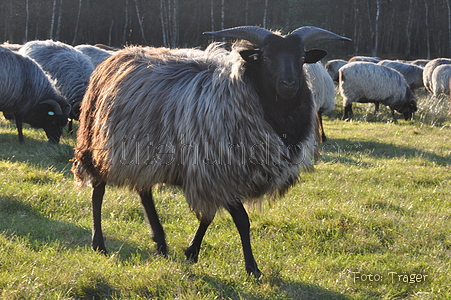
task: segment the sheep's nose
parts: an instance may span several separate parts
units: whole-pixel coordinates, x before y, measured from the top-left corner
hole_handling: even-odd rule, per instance
[[[292,88],[296,83],[296,81],[294,80],[283,80],[282,83],[284,86],[284,87],[288,88]]]

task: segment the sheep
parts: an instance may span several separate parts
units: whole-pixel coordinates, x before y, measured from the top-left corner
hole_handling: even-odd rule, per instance
[[[254,199],[258,203],[264,195],[281,196],[298,180],[300,170],[312,170],[312,159],[317,148],[315,134],[317,125],[314,102],[302,71],[303,63],[316,63],[328,53],[318,49],[304,51],[304,45],[317,39],[349,39],[316,27],[301,27],[287,35],[280,35],[259,27],[242,26],[204,34],[224,38],[233,38],[246,41],[234,45],[230,53],[213,43],[205,50],[178,50],[132,47],[122,50],[99,65],[93,74],[81,107],[80,126],[73,161],[72,171],[79,186],[92,185],[93,229],[92,248],[98,251],[106,252],[101,226],[101,206],[106,183],[127,186],[139,194],[153,232],[153,239],[157,245],[157,253],[167,255],[167,248],[164,231],[159,221],[152,197],[152,185],[163,183],[180,187],[190,207],[198,217],[200,224],[185,254],[187,259],[196,262],[203,237],[218,210],[224,208],[230,213],[240,234],[247,273],[258,278],[261,274],[253,255],[250,241],[249,218],[243,204]]]
[[[333,81],[338,82],[339,80],[338,74],[338,70],[344,65],[348,63],[344,60],[340,59],[334,59],[336,60],[331,60],[326,63],[325,68],[328,73],[333,80]]]
[[[334,83],[332,79],[329,75],[325,68],[321,63],[318,62],[314,64],[304,64],[303,68],[306,75],[308,85],[312,93],[313,98],[315,102],[316,108],[318,114],[320,134],[321,134],[321,139],[323,142],[327,140],[324,130],[322,119],[322,115],[331,111],[335,108],[335,87]]]
[[[446,64],[451,64],[451,59],[443,58],[437,58],[428,62],[425,66],[423,72],[423,83],[426,90],[433,94],[432,85],[431,81],[433,72],[435,68],[441,65]]]
[[[381,59],[377,57],[359,56],[353,56],[352,58],[347,61],[350,62],[356,62],[360,61],[365,62],[378,63]]]
[[[415,65],[397,61],[385,60],[381,60],[378,64],[394,69],[401,73],[412,91],[419,88],[424,87],[423,82],[423,68]]]
[[[6,43],[0,44],[1,48],[2,47],[10,50],[14,52],[15,52],[19,51],[22,46],[21,44],[11,44],[8,42],[4,42]]]
[[[74,47],[74,48],[80,51],[84,54],[90,58],[92,64],[93,64],[94,68],[98,66],[99,64],[112,55],[111,51],[107,51],[98,47],[90,45],[78,45]]]
[[[82,53],[71,46],[64,43],[50,40],[44,41],[33,41],[27,42],[18,52],[35,60],[49,76],[52,80],[56,88],[60,93],[69,103],[73,107],[69,117],[72,119],[78,119],[79,113],[79,107],[87,86],[90,76],[94,69],[94,67],[89,58]]]
[[[345,120],[353,117],[352,106],[353,102],[367,103],[368,102],[379,102],[390,107],[395,121],[396,121],[394,113],[395,111],[404,115],[405,120],[411,119],[413,114],[417,109],[416,98],[409,87],[401,74],[397,71],[390,68],[372,63],[362,62],[353,62],[342,67],[339,72],[339,89],[342,96],[344,109],[343,118]]]
[[[431,81],[431,88],[433,96],[437,97],[441,94],[449,95],[450,94],[449,83],[451,76],[451,65],[445,64],[441,65],[440,65],[435,68],[432,74]]]
[[[426,65],[430,60],[426,59],[419,59],[412,61],[408,61],[408,63],[419,66],[420,67],[424,68]]]
[[[14,119],[16,124],[20,144],[25,142],[22,129],[23,122],[27,123],[36,128],[43,128],[50,142],[55,143],[59,143],[62,129],[66,124],[70,106],[56,91],[43,71],[35,62],[30,59],[3,47],[0,47],[0,88],[0,111],[2,111],[7,119]]]

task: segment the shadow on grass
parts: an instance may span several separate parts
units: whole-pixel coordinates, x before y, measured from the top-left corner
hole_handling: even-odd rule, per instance
[[[361,158],[368,155],[377,158],[424,158],[431,162],[441,166],[446,166],[451,164],[451,157],[447,156],[442,156],[432,153],[423,151],[416,148],[404,147],[391,144],[368,141],[351,141],[343,139],[329,139],[321,145],[321,152],[325,154],[321,159],[326,163],[338,163],[361,164],[362,162]],[[332,155],[325,153],[333,153]]]
[[[211,276],[205,276],[201,279],[208,285],[206,292],[210,292],[216,295],[216,298],[233,299],[262,300],[285,299],[308,300],[320,300],[324,299],[337,300],[349,300],[350,298],[340,293],[323,288],[317,285],[300,282],[285,280],[277,278],[264,279],[258,282],[263,285],[267,284],[271,285],[271,289],[276,291],[277,294],[266,295],[252,294],[242,291],[238,286]],[[249,278],[249,282],[254,279]]]
[[[63,221],[52,220],[44,216],[38,211],[29,205],[25,204],[18,200],[11,198],[0,196],[0,232],[6,236],[19,237],[26,239],[30,247],[38,252],[43,246],[56,244],[63,249],[89,248],[91,243],[91,230]],[[118,251],[113,253],[119,260],[126,261],[138,254],[144,260],[150,257],[149,253],[139,248],[115,239],[108,238],[108,242],[111,246],[110,249],[118,249]],[[92,255],[97,255],[93,250]]]

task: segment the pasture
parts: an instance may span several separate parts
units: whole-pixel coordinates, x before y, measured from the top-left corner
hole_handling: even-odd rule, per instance
[[[341,121],[341,99],[337,94],[337,109],[324,120],[328,141],[322,145],[322,157],[316,162],[315,172],[301,175],[299,183],[283,198],[250,211],[252,243],[257,262],[264,275],[259,280],[246,276],[239,237],[233,221],[227,213],[219,214],[207,232],[198,264],[187,263],[183,252],[199,224],[178,189],[164,186],[154,191],[156,205],[166,232],[169,249],[169,258],[154,256],[154,244],[137,195],[108,185],[104,203],[103,223],[109,255],[97,254],[90,249],[91,227],[90,187],[79,190],[74,187],[69,160],[72,156],[75,139],[66,135],[59,145],[48,144],[43,130],[24,128],[25,144],[19,144],[16,127],[2,118],[0,124],[0,299],[11,299],[447,299],[451,292],[451,122],[446,99],[437,102],[420,92],[419,110],[413,121],[392,122],[390,112],[384,108],[374,116],[372,104],[354,104],[355,119],[350,122]]]

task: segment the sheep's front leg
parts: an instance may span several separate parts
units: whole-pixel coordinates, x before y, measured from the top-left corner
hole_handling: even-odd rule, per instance
[[[343,112],[342,120],[345,120],[349,119],[353,117],[352,104],[352,103],[345,106],[344,107],[344,114]]]
[[[246,211],[241,202],[235,205],[227,207],[227,209],[231,215],[240,235],[244,255],[245,263],[246,270],[248,274],[259,278],[262,274],[258,267],[253,255],[250,240],[250,224],[248,215]]]
[[[164,230],[160,222],[154,203],[151,191],[147,192],[140,192],[141,201],[147,215],[148,220],[151,226],[153,233],[153,239],[157,245],[157,251],[156,249],[157,254],[165,256],[167,255],[167,247]]]
[[[185,253],[187,260],[194,262],[197,262],[201,244],[207,229],[211,223],[214,217],[214,216],[211,218],[201,218],[199,226],[189,246],[186,250]]]
[[[104,242],[104,239],[101,226],[101,209],[104,195],[105,191],[105,183],[101,181],[101,183],[94,187],[92,191],[91,201],[92,205],[92,215],[93,219],[92,228],[92,248],[96,251],[103,253],[107,252]]]
[[[24,143],[25,142],[23,132],[23,121],[21,116],[14,115],[15,119],[16,127],[18,131],[19,142],[22,143]]]

